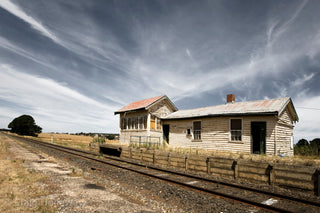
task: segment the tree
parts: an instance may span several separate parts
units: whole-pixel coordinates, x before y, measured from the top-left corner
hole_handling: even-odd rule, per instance
[[[8,126],[8,128],[12,129],[10,131],[17,134],[22,135],[37,136],[39,132],[40,133],[42,132],[42,128],[39,126],[35,124],[35,121],[32,116],[28,115],[22,115],[22,116],[15,118]]]
[[[309,144],[309,142],[305,139],[300,139],[297,143],[296,145],[299,146],[308,146]]]
[[[310,140],[310,145],[312,149],[313,155],[319,155],[320,153],[320,138],[317,138],[313,139],[311,142]]]

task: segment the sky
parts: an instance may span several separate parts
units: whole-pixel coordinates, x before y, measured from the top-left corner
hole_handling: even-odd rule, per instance
[[[295,141],[304,138],[311,140],[320,136],[320,1],[268,0],[199,0],[195,1],[181,0],[91,0],[66,1],[62,0],[0,0],[0,128],[5,128],[14,118],[24,114],[33,116],[37,124],[43,128],[43,132],[96,132],[119,133],[119,118],[113,113],[131,102],[166,94],[180,110],[214,105],[225,104],[227,93],[235,94],[237,102],[285,97],[291,97],[300,119],[294,128]]]

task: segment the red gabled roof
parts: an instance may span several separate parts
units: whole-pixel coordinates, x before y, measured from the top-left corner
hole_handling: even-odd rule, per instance
[[[151,98],[135,102],[130,103],[129,105],[125,106],[114,113],[117,114],[123,112],[135,110],[139,109],[143,109],[154,103],[164,97],[165,97],[165,95],[161,95],[161,96]]]

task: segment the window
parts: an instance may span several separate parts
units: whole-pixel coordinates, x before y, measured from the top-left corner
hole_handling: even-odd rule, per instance
[[[160,118],[156,118],[156,122],[157,126],[156,128],[159,130],[161,130],[161,122]]]
[[[231,141],[242,141],[242,119],[231,119],[230,122]]]
[[[193,132],[194,140],[201,140],[201,121],[194,121],[193,124]]]
[[[143,124],[144,126],[143,118],[144,117],[138,117],[139,127],[139,129],[144,129],[144,127]]]
[[[122,118],[121,121],[120,128],[122,129],[126,129],[127,125],[126,122],[126,118]]]
[[[128,129],[131,129],[132,127],[131,118],[128,118]]]
[[[156,128],[155,117],[154,115],[151,115],[150,124],[150,129],[155,129]]]
[[[189,129],[187,129],[186,133],[187,135],[191,135],[191,130]]]
[[[127,118],[123,118],[123,129],[127,129]]]
[[[147,129],[147,126],[148,116],[144,116],[143,121],[144,125],[144,129]]]
[[[134,117],[133,120],[134,125],[134,129],[138,129],[138,117]]]

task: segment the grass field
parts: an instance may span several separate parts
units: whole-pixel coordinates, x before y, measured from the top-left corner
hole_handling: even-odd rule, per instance
[[[65,146],[67,146],[84,150],[88,150],[90,149],[89,144],[94,141],[94,137],[89,136],[77,135],[63,134],[59,134],[53,133],[55,134],[47,133],[43,133],[39,134],[37,139],[39,139],[46,142],[50,142],[51,143],[53,140],[53,143]],[[120,142],[117,140],[112,140],[104,139],[105,143],[114,143],[116,144]],[[52,137],[52,141],[51,140]]]

